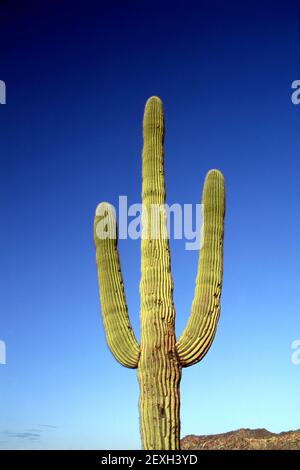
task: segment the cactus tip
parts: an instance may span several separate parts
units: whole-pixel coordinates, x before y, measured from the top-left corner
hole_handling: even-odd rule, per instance
[[[162,100],[157,96],[153,96],[149,97],[146,103],[146,107],[148,105],[156,105],[154,104],[162,105]]]
[[[224,177],[221,171],[217,169],[212,169],[207,172],[206,178],[211,177],[209,178],[215,177],[219,177],[223,179],[224,179]]]
[[[160,98],[156,96],[151,96],[147,101],[145,105],[143,124],[145,130],[147,128],[152,130],[155,129],[160,128],[163,133],[164,127],[163,106],[162,102]]]
[[[112,207],[111,204],[105,201],[104,201],[100,203],[99,203],[96,208],[95,213],[96,216],[102,216],[106,211],[111,212]]]

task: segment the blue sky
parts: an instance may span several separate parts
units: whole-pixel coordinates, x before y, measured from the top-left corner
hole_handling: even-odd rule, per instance
[[[299,107],[291,103],[291,82],[299,78],[299,2],[230,2],[211,1],[160,2],[95,2],[26,2],[26,7],[14,1],[1,3],[1,46],[0,79],[7,83],[7,105],[0,105],[0,167],[1,254],[0,339],[7,343],[7,365],[0,365],[0,448],[139,448],[138,391],[136,372],[122,368],[107,350],[100,315],[92,231],[94,208],[103,199],[116,205],[119,195],[127,195],[130,204],[141,200],[141,121],[145,100],[152,95],[159,95],[164,102],[166,126],[165,159],[167,202],[199,203],[205,173],[211,168],[219,168],[225,176],[227,200],[224,252],[224,277],[221,317],[213,345],[203,362],[184,371],[181,386],[182,435],[217,433],[244,427],[264,427],[277,432],[300,427],[299,395],[300,367],[291,363],[291,342],[300,338],[299,162]],[[198,253],[184,250],[184,241],[171,240],[172,272],[175,284],[176,330],[179,335],[189,315],[195,280]],[[139,293],[140,241],[121,240],[119,245],[130,318],[139,337]]]

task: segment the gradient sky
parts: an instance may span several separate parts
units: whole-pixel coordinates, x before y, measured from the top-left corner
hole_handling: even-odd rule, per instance
[[[106,347],[100,314],[92,232],[93,215],[97,203],[105,199],[116,205],[119,195],[128,195],[129,203],[139,202],[141,189],[141,125],[144,103],[150,95],[159,95],[164,102],[166,126],[165,159],[167,202],[199,203],[205,173],[211,168],[219,168],[225,175],[227,200],[224,252],[224,277],[221,316],[215,340],[203,362],[183,371],[181,390],[182,435],[217,433],[244,427],[264,427],[277,432],[300,427],[299,391],[300,367],[291,363],[291,343],[300,337],[300,212],[299,106],[291,104],[291,81],[300,79],[299,56],[299,2],[295,1],[201,1],[86,2],[0,2],[0,78],[7,84],[7,105],[0,105],[0,230],[1,256],[0,337],[7,345],[7,365],[0,365],[0,448],[99,448],[139,448],[137,372],[120,367]],[[179,335],[187,319],[193,295],[198,253],[184,250],[184,241],[171,241],[172,271],[175,285],[176,329]],[[119,242],[127,298],[132,325],[139,338],[139,295],[140,241]]]

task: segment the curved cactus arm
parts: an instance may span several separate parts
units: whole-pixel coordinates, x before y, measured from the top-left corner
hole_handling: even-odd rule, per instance
[[[203,244],[199,255],[198,270],[196,280],[194,297],[191,309],[191,313],[186,326],[180,338],[176,344],[176,350],[182,366],[185,367],[192,365],[200,361],[208,351],[213,340],[215,334],[220,312],[220,301],[222,278],[223,241],[224,225],[225,202],[224,187],[224,179],[222,174],[217,170],[212,170],[207,173],[204,185],[202,196],[203,220]]]
[[[126,302],[117,246],[117,230],[114,209],[107,203],[102,203],[97,206],[94,224],[94,239],[96,250],[96,258],[100,296],[101,311],[106,335],[106,340],[111,351],[115,358],[124,366],[130,368],[137,368],[139,359],[139,346],[136,340],[129,320]]]

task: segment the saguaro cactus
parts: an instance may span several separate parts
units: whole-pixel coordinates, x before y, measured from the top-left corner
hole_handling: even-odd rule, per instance
[[[108,346],[115,357],[123,366],[138,369],[138,378],[140,386],[140,398],[139,403],[142,444],[144,449],[180,449],[180,424],[179,411],[180,405],[179,388],[182,367],[187,367],[200,361],[207,352],[213,340],[219,318],[222,277],[223,236],[225,200],[223,175],[217,170],[209,171],[205,180],[202,197],[204,224],[202,247],[200,251],[194,298],[192,304],[190,317],[180,339],[176,341],[174,326],[175,314],[173,302],[173,283],[170,268],[170,255],[168,239],[165,235],[165,215],[163,210],[153,211],[152,206],[159,207],[165,203],[164,167],[163,158],[164,122],[162,103],[158,97],[150,97],[146,103],[143,122],[142,187],[143,216],[141,250],[140,311],[141,333],[140,346],[136,341],[128,315],[117,247],[117,232],[114,211],[108,203],[102,203],[97,207],[94,225],[94,231],[101,309]],[[99,236],[99,225],[104,224],[107,233],[107,237]],[[153,238],[152,222],[156,222],[157,235]]]

